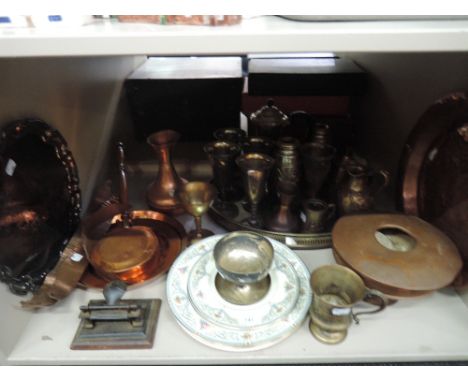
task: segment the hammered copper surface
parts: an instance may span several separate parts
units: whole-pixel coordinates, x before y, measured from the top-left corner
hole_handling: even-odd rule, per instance
[[[78,175],[76,165],[64,139],[59,132],[40,120],[27,119],[13,122],[2,128],[0,132],[0,200],[0,280],[7,283],[12,292],[22,294],[36,290],[42,283],[46,275],[56,264],[62,251],[78,225],[81,205]]]
[[[368,285],[379,290],[384,288],[383,292],[397,297],[400,293],[405,297],[419,295],[442,288],[451,284],[461,270],[462,264],[461,258],[455,245],[443,232],[423,220],[413,216],[394,214],[376,214],[374,215],[361,215],[345,216],[337,221],[332,231],[333,246],[336,253],[343,263],[351,268],[364,278]],[[396,238],[385,237],[389,245],[382,245],[377,238],[378,234],[386,230],[394,230],[401,233],[403,237],[407,235],[413,239],[409,245],[403,248],[398,245],[392,246]]]
[[[461,277],[457,280],[457,284],[468,284],[468,214],[468,141],[467,137],[468,125],[468,104],[467,93],[454,93],[443,98],[434,103],[421,117],[409,136],[403,152],[400,165],[401,191],[401,207],[406,213],[418,216],[436,226],[448,235],[457,245],[465,264]]]

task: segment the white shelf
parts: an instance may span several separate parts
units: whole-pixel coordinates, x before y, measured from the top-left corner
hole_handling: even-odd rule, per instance
[[[78,314],[80,305],[84,305],[92,298],[101,298],[97,291],[76,291],[59,305],[33,314],[6,360],[10,364],[299,364],[367,362],[455,361],[468,360],[468,332],[467,307],[453,290],[444,290],[427,297],[402,301],[377,314],[363,317],[359,326],[353,324],[345,341],[338,345],[323,345],[313,338],[308,329],[308,320],[291,336],[275,346],[262,350],[250,352],[226,352],[210,348],[191,338],[176,322],[170,311],[165,295],[165,277],[129,291],[124,298],[162,298],[162,305],[153,349],[143,350],[71,351],[69,347],[79,323]],[[330,249],[317,251],[298,251],[310,270],[324,264],[334,263]],[[205,221],[206,227],[220,232],[219,228]]]
[[[0,57],[86,56],[131,55],[237,54],[260,53],[311,52],[445,52],[468,51],[468,20],[366,21],[324,22],[296,22],[272,16],[263,16],[244,20],[240,25],[220,27],[182,26],[167,26],[147,24],[120,23],[109,21],[97,21],[82,27],[26,28],[0,28]]]

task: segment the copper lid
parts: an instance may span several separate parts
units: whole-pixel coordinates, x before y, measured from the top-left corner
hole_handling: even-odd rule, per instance
[[[428,223],[416,217],[398,214],[377,214],[373,215],[362,215],[346,216],[338,220],[333,229],[332,236],[334,250],[344,263],[361,275],[364,279],[372,283],[396,292],[400,291],[404,294],[415,292],[433,291],[451,284],[462,268],[461,258],[455,245],[444,233]]]
[[[117,229],[108,236],[105,237],[98,242],[91,252],[90,259],[94,267],[105,273],[112,274],[125,272],[142,265],[151,259],[155,254],[159,247],[159,240],[149,227],[136,226],[129,228],[121,228]]]

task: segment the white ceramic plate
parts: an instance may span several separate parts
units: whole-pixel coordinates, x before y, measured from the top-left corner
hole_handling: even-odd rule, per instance
[[[285,294],[293,299],[297,292],[296,301],[288,313],[284,314],[279,313],[277,318],[272,320],[268,317],[262,316],[264,308],[268,302],[281,301],[287,308],[288,304],[283,297],[272,297],[269,292],[262,301],[251,305],[250,308],[238,307],[235,316],[240,324],[237,328],[233,323],[226,325],[226,321],[219,321],[217,317],[208,315],[211,319],[207,320],[207,313],[199,314],[200,305],[196,310],[192,300],[194,291],[192,286],[192,298],[189,292],[189,283],[197,283],[191,280],[192,271],[199,261],[203,261],[198,266],[208,265],[208,274],[214,277],[209,258],[212,254],[214,246],[224,235],[216,235],[203,240],[187,248],[174,263],[168,275],[166,289],[168,303],[177,321],[192,337],[209,346],[223,350],[236,351],[256,350],[268,347],[286,338],[301,326],[307,314],[311,301],[312,294],[309,284],[309,272],[305,265],[291,249],[275,240],[269,239],[273,246],[275,253],[275,269],[278,270],[278,265],[287,271],[276,272],[281,279],[287,274],[297,276],[297,283],[289,279],[289,284],[295,292]],[[258,316],[250,315],[256,323],[265,323],[254,326],[246,325],[246,318],[239,319],[243,310],[251,313],[255,312]],[[227,308],[232,315],[232,305],[223,300],[222,308]],[[207,284],[208,288],[214,288],[214,280],[206,278]],[[275,281],[276,286],[285,285],[282,281]],[[216,293],[211,290],[209,293],[212,297]],[[197,304],[201,304],[200,299],[195,298]],[[216,300],[210,300],[211,307]]]

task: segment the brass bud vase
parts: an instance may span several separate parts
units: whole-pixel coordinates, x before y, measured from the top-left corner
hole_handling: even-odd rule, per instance
[[[250,210],[251,214],[247,221],[252,227],[261,228],[263,223],[258,210],[258,206],[264,197],[266,192],[266,183],[271,170],[274,165],[274,159],[267,155],[255,153],[240,155],[235,161],[242,171],[244,189],[250,205]]]
[[[284,192],[279,192],[279,204],[273,206],[270,213],[266,213],[265,226],[268,230],[278,232],[288,232],[295,233],[300,232],[302,223],[300,216],[300,210],[294,207],[295,195]]]
[[[148,205],[153,209],[159,211],[172,214],[180,214],[185,211],[178,197],[178,192],[182,185],[188,182],[178,176],[171,160],[171,151],[181,136],[178,132],[171,130],[163,130],[150,135],[147,140],[148,144],[154,149],[159,162],[159,170],[155,180],[148,187],[146,196]]]

